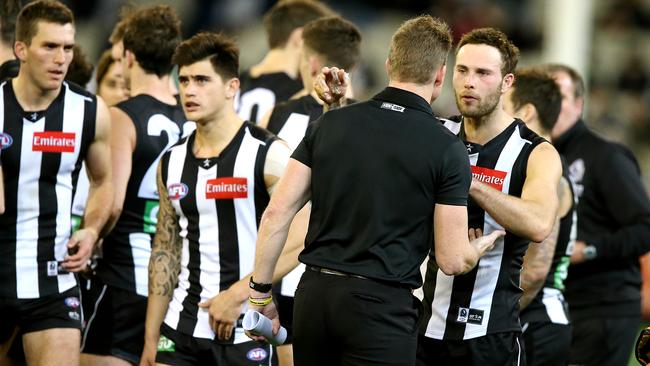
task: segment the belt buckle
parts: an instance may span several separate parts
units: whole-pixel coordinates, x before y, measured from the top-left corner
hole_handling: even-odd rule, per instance
[[[333,275],[344,277],[348,277],[349,275],[346,274],[341,272],[321,267],[319,270],[319,272],[324,274]]]

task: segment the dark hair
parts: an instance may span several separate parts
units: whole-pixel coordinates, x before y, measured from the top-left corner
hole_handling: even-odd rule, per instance
[[[580,98],[584,97],[585,93],[585,86],[584,81],[582,77],[576,70],[569,66],[562,64],[550,63],[536,66],[536,69],[540,70],[548,74],[553,78],[555,73],[562,72],[566,73],[572,80],[574,87],[574,98]]]
[[[69,8],[60,2],[55,0],[38,0],[28,4],[19,12],[16,23],[16,40],[23,42],[29,45],[32,39],[37,33],[37,26],[39,21],[43,21],[62,25],[75,23],[73,14]]]
[[[332,10],[325,5],[317,1],[301,0],[294,0],[292,1],[280,1],[273,6],[264,16],[263,20],[267,36],[268,44],[271,49],[279,48],[285,46],[291,34],[294,30],[303,26],[313,20],[334,14]]]
[[[16,24],[16,19],[19,12],[21,8],[21,0],[2,0],[0,7],[0,42],[1,42],[8,46],[12,46],[14,41]]]
[[[303,33],[304,46],[324,58],[323,63],[326,65],[336,66],[348,70],[354,67],[358,62],[360,55],[361,34],[355,25],[348,21],[336,16],[318,19],[311,22],[304,26]]]
[[[95,79],[97,84],[99,90],[99,86],[106,75],[110,67],[115,61],[112,57],[110,48],[103,52],[99,59],[97,63]]]
[[[160,77],[170,73],[173,66],[171,60],[173,53],[181,39],[180,22],[175,12],[169,5],[157,5],[140,9],[128,17],[127,24],[123,39],[124,49],[133,53],[138,63],[145,72],[155,74]]]
[[[91,79],[93,71],[93,66],[88,60],[86,56],[81,49],[79,45],[75,44],[73,47],[73,54],[74,56],[70,64],[64,80],[70,81],[82,87],[85,87]]]
[[[446,63],[452,40],[451,33],[447,24],[440,19],[427,15],[423,15],[404,22],[392,37],[388,59],[390,66],[389,70],[390,78],[404,82],[410,82],[418,84],[426,84],[432,81],[434,71]]]
[[[234,40],[222,33],[201,32],[182,42],[178,46],[173,56],[173,63],[181,67],[190,65],[203,60],[208,59],[212,65],[215,72],[221,76],[224,80],[238,77],[239,59],[239,50]]]
[[[457,47],[457,53],[465,44],[486,45],[496,48],[500,53],[502,60],[502,65],[501,67],[502,77],[510,73],[514,73],[518,62],[519,54],[519,50],[508,38],[504,33],[499,30],[492,28],[477,28],[463,35]]]
[[[521,69],[516,72],[514,86],[511,98],[515,111],[529,103],[533,105],[537,112],[542,128],[550,132],[556,123],[561,110],[562,98],[559,88],[555,81],[548,74],[529,69]]]

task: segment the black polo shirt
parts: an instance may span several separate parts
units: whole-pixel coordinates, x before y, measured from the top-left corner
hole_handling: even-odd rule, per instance
[[[462,142],[452,134],[434,117],[429,103],[416,94],[400,89],[389,87],[370,100],[329,112],[310,125],[303,140],[291,157],[311,168],[311,187],[312,209],[305,248],[299,256],[300,262],[376,279],[418,287],[422,283],[419,267],[427,254],[432,242],[434,204],[466,205],[471,177],[468,155]]]

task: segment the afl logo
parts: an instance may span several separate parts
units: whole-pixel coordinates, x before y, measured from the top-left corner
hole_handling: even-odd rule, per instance
[[[76,309],[78,306],[79,308],[80,303],[79,299],[76,297],[69,297],[64,300],[64,301],[67,307],[68,306],[69,308]]]
[[[268,354],[266,350],[258,347],[251,350],[247,352],[246,356],[249,360],[254,361],[261,361],[267,358]]]
[[[168,186],[168,193],[169,199],[173,200],[177,200],[181,199],[187,195],[188,191],[188,187],[186,184],[182,183],[174,183]]]
[[[0,133],[0,150],[6,149],[6,148],[10,147],[13,143],[13,138],[8,134],[4,133]]]

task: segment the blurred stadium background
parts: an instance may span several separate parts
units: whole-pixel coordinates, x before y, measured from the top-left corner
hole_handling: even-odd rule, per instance
[[[352,79],[359,99],[369,96],[384,86],[386,79],[383,67],[390,36],[402,20],[425,12],[442,18],[451,25],[456,39],[472,27],[493,26],[505,31],[522,50],[520,65],[550,61],[564,62],[578,69],[585,77],[589,90],[585,115],[588,124],[611,139],[625,143],[635,151],[642,167],[646,186],[650,187],[650,144],[646,143],[650,137],[650,61],[650,0],[398,0],[325,0],[326,3],[359,26],[364,36],[361,64]],[[241,50],[241,65],[244,69],[261,59],[266,50],[266,42],[261,23],[262,15],[276,0],[93,0],[63,0],[74,10],[78,25],[78,41],[92,62],[96,61],[101,51],[108,47],[107,39],[117,19],[122,6],[129,4],[167,3],[176,8],[183,20],[183,32],[188,36],[200,30],[223,31],[237,37]],[[445,84],[448,90],[433,107],[442,116],[456,113],[449,81]]]

